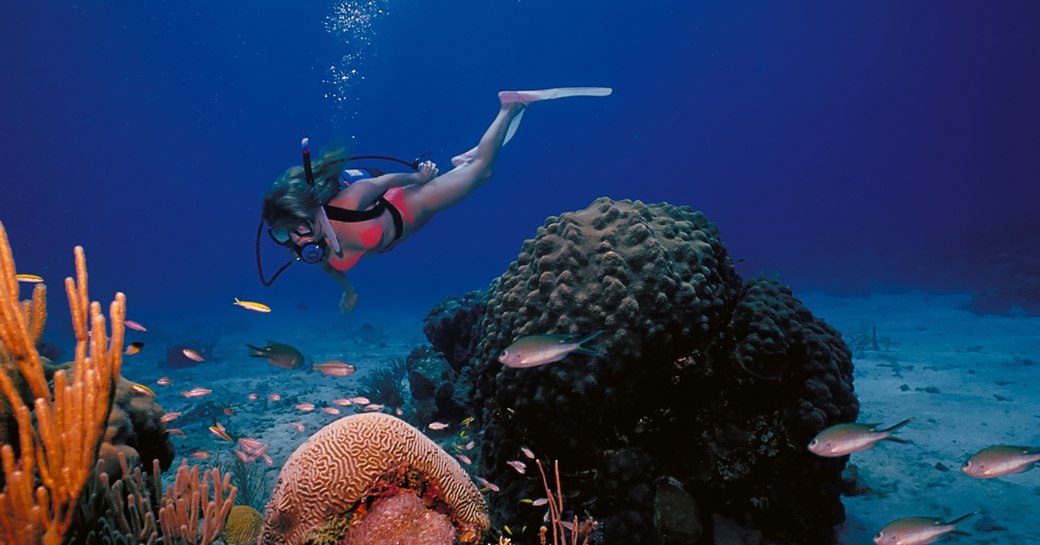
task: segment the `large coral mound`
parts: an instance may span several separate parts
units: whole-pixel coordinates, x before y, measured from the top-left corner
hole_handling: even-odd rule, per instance
[[[491,496],[497,516],[515,526],[537,527],[541,514],[515,501],[542,496],[541,483],[513,471],[505,462],[517,459],[522,445],[561,461],[570,508],[597,516],[611,542],[656,543],[670,531],[654,522],[669,519],[654,511],[656,484],[669,477],[682,484],[708,534],[713,516],[731,517],[761,529],[766,537],[781,543],[829,543],[843,512],[837,492],[843,460],[821,460],[806,451],[804,444],[826,425],[855,419],[859,409],[852,391],[851,357],[836,331],[812,315],[778,281],[758,280],[745,284],[736,271],[715,226],[690,208],[601,198],[582,210],[549,218],[489,290],[472,345],[466,348],[472,368],[460,376],[474,378],[471,402],[484,427],[482,459],[485,474],[502,487],[503,493]],[[571,355],[562,361],[530,369],[508,369],[497,362],[498,353],[520,336],[544,333],[587,334],[600,329],[607,331],[594,343],[606,356]],[[441,331],[437,339],[462,339],[464,335]],[[453,321],[440,315],[441,325]]]
[[[350,514],[366,496],[373,484],[389,473],[405,471],[421,475],[439,495],[459,525],[460,534],[476,537],[489,526],[484,500],[458,462],[419,431],[400,419],[382,413],[363,413],[342,418],[321,429],[297,448],[284,465],[266,509],[259,545],[302,545],[312,533],[322,531],[333,521]]]

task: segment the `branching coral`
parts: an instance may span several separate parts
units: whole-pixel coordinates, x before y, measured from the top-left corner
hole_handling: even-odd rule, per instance
[[[178,469],[174,485],[167,488],[162,501],[163,506],[159,511],[159,519],[162,532],[164,545],[207,545],[213,542],[220,533],[234,503],[236,489],[230,486],[230,474],[224,474],[222,479],[219,469],[213,469],[203,472],[201,480],[198,466],[188,467],[186,459]],[[208,493],[212,484],[212,500]]]
[[[53,390],[47,383],[43,362],[36,348],[45,320],[45,289],[41,284],[36,288],[31,302],[19,302],[16,269],[6,232],[0,224],[0,361],[4,365],[0,377],[0,388],[7,403],[3,410],[13,412],[17,425],[17,455],[11,432],[4,437],[5,444],[0,449],[5,485],[0,497],[0,537],[5,543],[59,545],[72,522],[77,500],[93,470],[98,449],[111,406],[111,394],[120,371],[124,330],[125,296],[118,292],[110,308],[112,339],[107,336],[106,320],[99,303],[89,301],[84,251],[80,246],[75,249],[76,281],[69,277],[65,281],[76,339],[75,362],[71,377],[62,369],[53,374]],[[19,380],[25,380],[31,401],[27,404],[17,386]]]

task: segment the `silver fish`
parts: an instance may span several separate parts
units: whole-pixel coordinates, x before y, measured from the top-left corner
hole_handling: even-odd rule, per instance
[[[576,341],[576,335],[547,334],[526,336],[516,340],[499,355],[498,360],[506,366],[516,368],[524,368],[538,366],[562,360],[570,354],[575,352],[597,357],[605,356],[603,352],[582,346],[606,331],[600,330]]]
[[[949,521],[934,517],[910,517],[894,520],[881,529],[878,534],[874,536],[873,541],[876,545],[927,545],[935,542],[947,534],[971,535],[956,528],[956,524],[976,514],[976,511]]]
[[[1040,459],[1040,448],[1032,447],[999,445],[986,448],[978,452],[962,465],[961,471],[974,478],[987,479],[1025,472],[1033,467]]]
[[[911,422],[914,418],[909,418],[890,427],[881,430],[877,429],[880,424],[865,424],[851,423],[832,426],[819,433],[808,445],[808,450],[822,457],[838,457],[869,449],[881,440],[886,440],[903,443],[907,443],[908,441],[893,437],[891,432]]]

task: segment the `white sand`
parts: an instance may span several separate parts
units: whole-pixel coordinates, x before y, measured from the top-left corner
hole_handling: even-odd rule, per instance
[[[960,465],[978,450],[995,444],[1040,445],[1040,319],[1027,317],[977,316],[963,309],[969,298],[965,295],[929,295],[925,294],[875,295],[869,298],[839,298],[812,293],[799,295],[809,309],[848,336],[877,326],[878,336],[893,341],[888,349],[864,351],[855,357],[855,384],[861,405],[860,422],[879,422],[889,425],[911,416],[917,419],[897,432],[898,437],[914,441],[912,445],[885,442],[866,452],[853,454],[849,463],[859,467],[862,483],[874,493],[844,499],[848,517],[839,534],[840,544],[867,544],[880,528],[893,519],[916,515],[953,518],[975,510],[983,513],[958,525],[974,535],[951,537],[952,543],[1018,545],[1040,543],[1040,516],[1036,515],[1040,492],[1040,470],[989,480],[977,480],[961,473]],[[939,393],[923,391],[931,386]]]

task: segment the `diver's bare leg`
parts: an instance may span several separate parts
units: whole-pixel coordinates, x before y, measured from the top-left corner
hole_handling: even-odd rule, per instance
[[[416,223],[423,223],[426,218],[459,202],[491,177],[493,165],[504,142],[511,122],[523,112],[524,105],[520,103],[503,104],[496,117],[472,152],[472,158],[446,173],[437,177],[423,185],[407,186],[406,191],[416,218]]]

